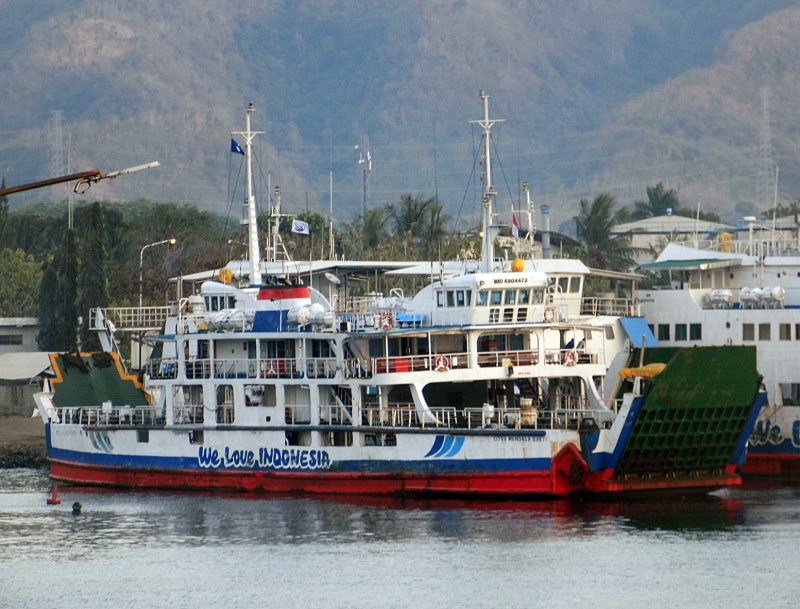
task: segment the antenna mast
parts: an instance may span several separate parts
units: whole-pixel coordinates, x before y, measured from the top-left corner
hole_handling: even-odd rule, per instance
[[[501,119],[489,119],[489,112],[488,108],[489,96],[484,90],[480,90],[479,95],[483,103],[484,116],[482,120],[468,121],[472,124],[479,124],[483,129],[485,170],[484,175],[483,210],[482,227],[482,255],[480,268],[482,272],[488,272],[492,269],[493,257],[493,248],[494,240],[500,228],[492,224],[494,214],[492,210],[493,200],[496,195],[496,191],[492,183],[490,150],[491,128],[495,123],[505,122]]]
[[[232,135],[241,135],[245,141],[246,175],[246,194],[244,204],[247,208],[248,216],[248,226],[250,269],[250,287],[261,287],[260,253],[256,215],[255,202],[253,191],[252,168],[252,141],[256,135],[265,133],[251,131],[251,124],[250,115],[255,110],[251,101],[246,111],[246,132],[233,132]]]

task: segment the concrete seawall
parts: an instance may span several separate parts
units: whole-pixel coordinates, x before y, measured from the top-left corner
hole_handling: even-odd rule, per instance
[[[13,416],[0,416],[0,468],[39,467],[46,465],[46,447],[43,421],[39,417],[33,418],[29,416]]]

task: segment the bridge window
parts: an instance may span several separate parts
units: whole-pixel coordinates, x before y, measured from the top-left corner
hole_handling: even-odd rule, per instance
[[[515,304],[516,296],[516,291],[515,289],[505,290],[505,304],[507,305],[511,305]]]
[[[455,295],[454,291],[450,290],[449,289],[446,293],[446,299],[447,307],[454,307],[455,305]]]
[[[531,290],[531,304],[540,304],[543,302],[544,290],[543,288],[535,288]]]
[[[497,290],[493,290],[492,292],[491,290],[491,297],[490,299],[491,305],[500,305],[502,302],[502,291]]]
[[[560,290],[563,293],[567,293],[568,289],[569,278],[565,277],[560,277],[558,280],[558,286]]]
[[[687,337],[687,328],[686,324],[675,324],[675,341],[686,341]]]
[[[322,340],[314,339],[311,346],[312,357],[317,358],[330,358],[332,354],[330,342],[326,340]]]
[[[530,294],[529,290],[525,289],[520,289],[518,297],[518,305],[527,305],[530,300]]]
[[[477,303],[476,301],[477,306],[486,306],[488,299],[488,292],[484,291],[478,291],[477,296]]]
[[[436,297],[437,307],[441,308],[442,307],[444,306],[444,294],[441,290],[436,292]]]
[[[581,277],[572,277],[570,280],[570,293],[580,293],[581,289]]]

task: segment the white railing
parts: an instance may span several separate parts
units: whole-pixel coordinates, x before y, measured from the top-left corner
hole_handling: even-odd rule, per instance
[[[149,406],[115,406],[107,404],[93,407],[66,407],[56,408],[58,416],[58,424],[105,425],[161,425],[165,422],[161,416],[157,416],[153,408]]]
[[[126,331],[158,331],[163,327],[167,317],[175,311],[174,306],[148,306],[144,307],[123,307],[90,309],[90,330],[105,330],[108,322],[112,322],[117,330]]]
[[[614,316],[635,317],[641,316],[641,312],[639,300],[634,298],[584,297],[581,302],[581,314],[597,316],[606,315]]]

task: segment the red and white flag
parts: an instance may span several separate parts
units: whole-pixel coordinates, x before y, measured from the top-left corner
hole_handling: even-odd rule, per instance
[[[519,237],[519,225],[518,220],[516,215],[513,211],[512,214],[512,233],[513,237]]]

